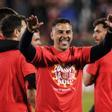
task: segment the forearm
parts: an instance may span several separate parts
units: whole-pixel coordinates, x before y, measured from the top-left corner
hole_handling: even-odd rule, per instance
[[[98,45],[95,46],[91,48],[90,57],[90,62],[94,62],[102,57],[110,51],[112,47],[112,33],[107,33],[107,34],[103,42],[102,42]]]
[[[31,107],[32,112],[35,112],[35,98],[36,90],[36,86],[35,81],[36,83],[35,78],[35,73],[30,73],[32,74],[28,74],[25,78],[25,82],[27,91],[27,98],[29,103]]]
[[[36,75],[35,73],[32,73],[30,74],[25,77],[25,81],[29,82],[28,83],[28,89],[36,89],[36,82],[35,84],[36,80],[35,74]]]
[[[93,84],[94,84],[95,80],[94,76],[93,78],[91,74],[84,74],[83,77],[83,82],[85,86],[89,86]]]
[[[95,76],[87,72],[88,65],[86,65],[83,69],[83,82],[85,86],[87,86],[92,85],[95,81]]]
[[[26,30],[21,39],[19,48],[23,55],[25,56],[28,61],[32,61],[35,55],[36,51],[35,49],[31,44],[32,37],[33,33],[32,33],[27,30]]]
[[[28,89],[27,91],[27,95],[28,101],[31,106],[32,111],[34,112],[35,110],[35,103],[36,91],[35,89]]]

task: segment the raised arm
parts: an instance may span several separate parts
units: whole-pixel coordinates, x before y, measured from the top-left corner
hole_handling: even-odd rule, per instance
[[[91,62],[93,62],[97,60],[102,57],[110,51],[112,47],[112,21],[108,18],[112,17],[112,14],[108,16],[107,19],[107,24],[109,28],[109,29],[104,40],[98,45],[95,46],[91,48],[90,59]]]
[[[40,22],[39,24],[37,17],[32,15],[33,16],[31,16],[27,19],[26,20],[27,26],[26,30],[23,35],[20,42],[19,48],[21,52],[25,57],[28,61],[32,61],[34,58],[36,51],[36,50],[31,44],[32,37],[34,32],[37,32],[39,27],[44,23]]]

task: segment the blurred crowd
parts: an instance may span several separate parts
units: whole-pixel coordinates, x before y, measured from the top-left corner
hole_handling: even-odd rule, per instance
[[[43,21],[44,23],[40,30],[41,32],[41,38],[44,44],[50,44],[52,43],[49,37],[49,34],[51,26],[52,21],[57,18],[65,18],[70,19],[74,27],[74,37],[75,41],[73,41],[73,44],[78,45],[83,45],[83,44],[87,45],[94,44],[92,41],[92,36],[93,26],[92,24],[94,20],[99,18],[101,17],[105,17],[111,10],[112,12],[112,0],[0,0],[0,7],[4,7],[4,6],[12,8],[21,14],[25,15],[27,17],[32,14],[33,14],[38,16],[39,21]],[[46,38],[48,43],[46,43]]]

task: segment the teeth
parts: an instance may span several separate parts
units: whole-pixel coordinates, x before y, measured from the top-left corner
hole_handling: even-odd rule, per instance
[[[69,39],[61,39],[58,41],[69,41]]]
[[[69,42],[65,40],[62,40],[61,43],[63,44],[67,44]]]
[[[58,40],[61,41],[69,41],[71,39],[68,37],[66,38],[62,37]]]

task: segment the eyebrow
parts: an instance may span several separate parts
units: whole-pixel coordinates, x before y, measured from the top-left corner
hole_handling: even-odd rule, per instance
[[[67,31],[65,32],[70,31],[72,30],[70,30],[56,30],[59,31]]]
[[[96,30],[93,31],[95,32],[102,32],[98,29]]]

